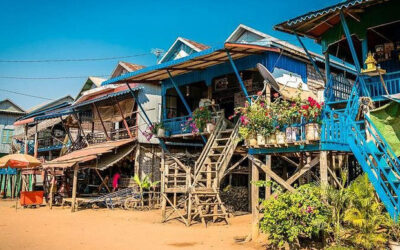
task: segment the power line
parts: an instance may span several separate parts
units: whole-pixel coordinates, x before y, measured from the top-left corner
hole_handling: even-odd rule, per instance
[[[0,59],[0,63],[41,63],[60,62],[74,62],[93,61],[113,60],[118,59],[124,59],[149,55],[152,55],[152,53],[141,53],[143,54],[139,54],[124,56],[107,57],[99,58],[85,58],[65,59],[51,59],[31,60],[14,60],[4,59]]]
[[[20,95],[30,97],[41,99],[48,100],[55,100],[53,99],[44,97],[32,95],[19,92],[8,90],[4,89],[0,89],[0,91],[8,92],[11,93]]]
[[[66,76],[48,77],[28,77],[10,76],[0,76],[0,79],[26,80],[50,80],[69,79],[85,79],[89,77],[87,76]],[[107,77],[110,75],[108,74],[106,75],[102,75],[92,76],[95,77]]]

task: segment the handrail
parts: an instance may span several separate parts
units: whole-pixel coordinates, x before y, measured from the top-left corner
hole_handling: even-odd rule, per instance
[[[366,115],[365,118],[368,122],[368,124],[371,124],[373,128],[378,135],[382,141],[386,146],[389,150],[392,155],[392,157],[396,160],[397,164],[399,164],[400,166],[400,161],[396,156],[396,155],[391,147],[387,142],[386,140],[380,132],[376,127],[375,125],[370,118]]]
[[[219,132],[222,126],[222,121],[224,120],[224,116],[222,112],[221,112],[218,120],[217,121],[215,128],[213,132],[210,136],[204,148],[203,149],[201,154],[195,163],[195,175],[196,177],[207,156],[214,142],[214,140],[216,136]]]
[[[379,165],[377,164],[377,167],[374,166],[373,162],[371,162],[371,159],[362,151],[360,151],[370,163],[371,164],[367,164],[374,169],[376,176],[376,177],[378,181],[383,181],[381,180],[380,179],[380,173],[384,173],[383,174],[388,181],[389,178],[385,171],[380,171]],[[358,145],[359,143],[360,147],[362,145],[366,145],[367,142],[366,141],[357,127],[358,126],[354,126],[355,124],[356,123],[351,123],[352,127],[354,127],[354,130],[349,130],[356,133],[355,139],[356,139],[358,134],[359,140],[354,140]],[[398,196],[400,196],[400,192],[394,187],[393,187],[392,183],[388,182],[392,187],[392,188]],[[373,153],[371,154],[373,158],[377,163],[380,162],[375,154],[376,153]],[[393,204],[396,204],[396,202],[391,195],[388,195],[388,197],[392,200]],[[380,185],[383,186],[386,192],[389,193],[390,193],[386,185]],[[361,141],[363,143],[361,144],[360,146],[360,144]]]

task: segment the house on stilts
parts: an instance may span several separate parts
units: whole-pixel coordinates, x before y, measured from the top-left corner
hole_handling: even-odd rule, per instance
[[[385,1],[371,0],[347,0],[326,8],[308,13],[276,25],[275,29],[292,34],[301,41],[301,37],[311,38],[322,46],[322,51],[325,56],[325,76],[326,86],[324,94],[325,102],[322,114],[322,123],[321,138],[318,144],[308,147],[297,146],[289,150],[294,153],[309,152],[317,152],[320,156],[320,180],[322,184],[334,183],[338,181],[338,173],[342,168],[347,167],[350,174],[359,174],[365,172],[375,189],[380,199],[393,219],[397,220],[399,215],[400,173],[400,166],[398,146],[399,138],[398,119],[397,104],[400,91],[400,19],[398,13],[400,2],[392,0]],[[356,71],[356,79],[352,81],[344,81],[333,74],[332,65],[329,60],[332,56],[353,65]],[[268,155],[282,152],[281,147],[272,149],[251,149],[250,154],[255,155]],[[307,171],[316,162],[312,160],[301,166],[295,174]],[[281,182],[290,190],[290,178]],[[279,178],[271,175],[273,179],[279,182]],[[310,61],[315,63],[315,58],[309,57]]]
[[[209,47],[186,39],[178,38],[158,64],[112,78],[104,82],[103,87],[110,84],[123,85],[131,83],[155,83],[161,87],[161,123],[153,124],[162,133],[157,133],[162,151],[161,170],[162,220],[165,221],[176,218],[191,226],[193,219],[201,220],[205,224],[210,220],[228,220],[228,212],[220,195],[220,189],[235,181],[249,188],[247,193],[254,189],[250,183],[253,177],[251,163],[255,161],[254,155],[268,152],[255,152],[251,150],[249,156],[247,147],[239,142],[238,133],[241,123],[238,117],[232,118],[235,114],[235,109],[242,106],[260,91],[268,88],[268,95],[274,95],[276,91],[268,87],[263,76],[257,69],[258,63],[270,71],[275,79],[288,90],[300,88],[322,100],[325,81],[321,73],[325,71],[325,61],[323,56],[308,51],[243,25],[239,26],[224,43],[213,47]],[[356,74],[353,68],[334,60],[330,60],[330,72],[343,79],[354,82]],[[305,152],[308,148],[319,146],[302,144],[300,152]],[[281,152],[295,153],[294,148],[282,147]],[[315,165],[317,160],[308,155],[303,158]],[[199,51],[192,48],[193,43],[197,45]],[[315,60],[310,62],[307,56],[312,56]],[[296,165],[290,158],[283,158]],[[253,194],[252,199],[258,201]],[[298,179],[294,178],[292,183]]]

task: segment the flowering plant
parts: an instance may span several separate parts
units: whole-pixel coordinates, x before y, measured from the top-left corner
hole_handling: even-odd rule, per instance
[[[157,134],[158,130],[160,129],[164,129],[164,126],[162,122],[156,122],[154,123],[150,126],[149,127],[150,132],[153,134]]]
[[[306,118],[308,122],[320,122],[321,115],[323,104],[323,102],[320,103],[311,97],[308,97],[307,101],[304,102],[301,106],[300,113]]]
[[[212,114],[210,110],[208,108],[204,107],[199,107],[192,113],[192,117],[188,118],[188,119],[183,125],[182,130],[185,131],[189,129],[192,133],[196,134],[202,131],[203,131],[206,126],[206,124],[211,122],[212,118]]]

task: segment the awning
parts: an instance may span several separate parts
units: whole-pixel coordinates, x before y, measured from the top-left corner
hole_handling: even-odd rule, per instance
[[[48,162],[43,163],[43,168],[68,168],[73,166],[78,163],[79,164],[87,163],[98,158],[106,154],[111,154],[117,149],[125,145],[132,145],[135,139],[127,139],[123,140],[106,142],[88,146],[88,147],[78,150],[72,152]],[[113,162],[109,160],[106,166],[109,166]],[[126,151],[121,150],[125,153]]]
[[[29,118],[21,120],[14,122],[14,124],[12,125],[17,126],[23,125],[34,122],[34,118],[32,117],[33,118]]]
[[[337,4],[315,11],[310,12],[295,18],[289,20],[279,24],[274,27],[277,31],[278,30],[289,33],[296,33],[303,36],[306,36],[312,39],[318,39],[328,30],[340,22],[339,12],[344,9],[345,9],[347,13],[353,16],[357,16],[361,9],[366,8],[377,3],[382,2],[378,0],[349,0],[347,1],[343,1]]]
[[[73,108],[77,108],[83,106],[98,102],[113,98],[116,98],[130,93],[128,86],[124,85],[123,86],[119,86],[115,88],[103,89],[98,90],[100,91],[91,92],[91,93],[87,95],[83,94],[82,97],[77,100],[72,106]],[[138,91],[144,88],[138,84],[129,84],[129,85],[133,91]]]
[[[167,70],[174,76],[184,74],[192,71],[201,70],[211,66],[223,63],[229,61],[227,54],[228,50],[233,60],[247,56],[250,54],[258,54],[267,51],[280,52],[280,48],[274,48],[251,44],[246,44],[226,43],[221,45],[195,53],[179,59],[148,67],[122,75],[108,80],[102,83],[103,86],[108,84],[119,83],[124,83],[128,82],[133,83],[158,83],[162,80],[169,78]]]
[[[37,132],[43,131],[44,130],[57,124],[61,122],[60,118],[54,118],[48,120],[42,121],[37,124]],[[36,126],[32,126],[34,127],[29,128],[27,132],[27,136],[28,138],[32,136],[36,133]],[[15,134],[14,134],[13,138],[21,140],[25,137],[25,135],[24,131],[20,131],[23,133]]]

